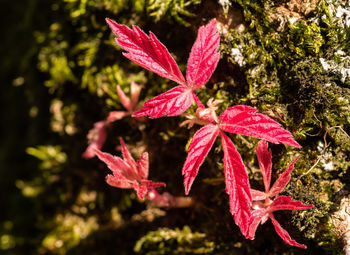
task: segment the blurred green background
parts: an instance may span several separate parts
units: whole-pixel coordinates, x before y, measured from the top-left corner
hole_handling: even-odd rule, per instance
[[[348,19],[346,1],[304,1],[153,0],[37,0],[17,1],[1,0],[0,13],[2,37],[0,50],[1,66],[0,199],[0,254],[258,254],[339,254],[342,249],[342,240],[335,232],[330,216],[339,209],[340,200],[349,195],[350,119],[350,45]],[[211,97],[225,100],[220,110],[236,104],[251,105],[273,118],[289,130],[304,148],[299,151],[279,145],[272,145],[275,178],[297,155],[301,155],[291,182],[285,194],[309,204],[315,204],[315,209],[296,213],[282,212],[276,216],[294,239],[309,246],[307,251],[288,246],[277,236],[270,222],[258,228],[255,241],[245,240],[230,215],[224,185],[221,147],[211,152],[202,167],[190,194],[196,201],[195,207],[164,210],[138,200],[133,191],[112,188],[103,181],[109,170],[95,158],[87,160],[81,157],[87,146],[86,135],[95,122],[105,119],[111,110],[124,110],[114,88],[118,83],[128,96],[130,83],[134,81],[145,86],[141,96],[141,102],[172,87],[174,83],[149,72],[124,58],[105,22],[105,17],[109,17],[122,24],[137,25],[147,32],[152,31],[168,48],[183,71],[198,28],[213,18],[217,18],[221,39],[221,60],[210,82],[198,92],[203,103]],[[186,156],[185,148],[196,129],[188,130],[177,125],[186,118],[162,118],[141,123],[127,117],[111,125],[103,151],[118,155],[118,137],[123,137],[135,156],[146,150],[150,153],[150,176],[152,180],[167,182],[166,190],[176,196],[184,196],[181,168]],[[262,187],[255,153],[256,139],[235,135],[234,141],[246,164],[253,187]]]

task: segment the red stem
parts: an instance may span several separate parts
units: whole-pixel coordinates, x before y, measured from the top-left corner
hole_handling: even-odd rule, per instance
[[[204,109],[205,107],[197,96],[194,92],[192,92],[194,100],[197,105],[200,109]]]

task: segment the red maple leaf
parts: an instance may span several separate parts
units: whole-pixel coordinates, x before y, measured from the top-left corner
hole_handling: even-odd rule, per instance
[[[233,143],[228,136],[225,135],[223,131],[244,135],[267,140],[273,143],[281,143],[300,148],[300,146],[293,138],[291,133],[282,128],[280,124],[276,122],[264,114],[258,113],[256,109],[248,106],[240,105],[228,108],[218,118],[215,112],[218,101],[208,100],[208,108],[203,109],[199,108],[196,113],[196,117],[183,123],[191,126],[196,123],[204,126],[195,133],[188,149],[188,154],[182,170],[184,177],[185,192],[188,194],[193,182],[197,175],[199,168],[213,145],[218,134],[220,134],[224,153],[224,164],[226,191],[230,199],[230,211],[235,217],[236,224],[241,228],[241,232],[245,234],[247,230],[250,213],[250,207],[252,200],[247,173],[240,155],[237,151]]]
[[[165,183],[157,182],[153,182],[150,180],[148,180],[149,168],[149,163],[148,154],[149,153],[145,152],[141,155],[139,160],[135,161],[132,156],[130,152],[126,146],[122,138],[120,138],[120,142],[122,147],[122,153],[123,159],[119,157],[110,155],[109,153],[102,152],[96,148],[94,148],[95,153],[101,161],[105,163],[112,172],[113,173],[106,176],[106,182],[110,185],[114,187],[126,189],[133,188],[137,192],[137,196],[142,200],[143,200],[149,189],[167,185]]]
[[[107,18],[106,20],[111,29],[117,36],[116,41],[119,46],[127,52],[122,54],[134,62],[147,69],[154,72],[163,77],[173,80],[180,85],[168,91],[149,100],[144,104],[143,108],[133,114],[133,117],[149,116],[151,118],[158,118],[166,115],[173,116],[179,115],[186,111],[191,105],[193,100],[197,103],[199,107],[204,108],[194,92],[194,90],[205,84],[210,78],[216,67],[220,57],[218,50],[220,42],[220,37],[216,30],[216,20],[214,19],[208,24],[199,28],[197,38],[191,50],[187,65],[186,81],[174,60],[166,48],[156,37],[151,31],[148,36],[139,28],[135,26],[130,29],[124,25],[121,25]]]
[[[288,244],[294,246],[302,248],[308,248],[304,245],[298,243],[292,239],[286,230],[282,228],[278,222],[274,217],[273,212],[280,210],[302,210],[311,208],[315,205],[306,205],[299,201],[293,201],[291,197],[287,196],[279,196],[279,194],[285,187],[290,180],[291,176],[291,173],[298,158],[295,159],[279,177],[270,189],[271,171],[272,166],[271,159],[271,152],[268,148],[266,141],[262,140],[258,143],[257,150],[257,155],[261,172],[263,176],[263,180],[265,188],[265,192],[251,189],[252,199],[254,201],[252,205],[253,210],[249,219],[248,228],[246,233],[246,237],[252,240],[255,238],[255,233],[257,228],[260,223],[263,224],[270,218],[278,235]]]

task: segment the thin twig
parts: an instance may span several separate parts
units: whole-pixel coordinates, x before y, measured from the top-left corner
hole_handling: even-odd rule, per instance
[[[327,143],[326,138],[328,131],[327,129],[323,137],[324,141],[324,148],[321,153],[321,154],[318,158],[317,160],[310,169],[301,175],[297,178],[298,181],[303,177],[307,175],[312,172],[312,171],[318,164],[322,158],[323,158],[327,148],[328,148],[329,145]]]
[[[334,127],[330,127],[328,130],[334,129],[335,128],[339,128],[348,138],[349,140],[350,138],[350,137],[348,133],[340,126],[332,126]]]

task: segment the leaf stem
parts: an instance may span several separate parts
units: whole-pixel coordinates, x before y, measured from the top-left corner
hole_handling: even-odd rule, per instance
[[[192,92],[193,97],[195,102],[200,109],[204,109],[205,107],[203,104],[194,92]]]

